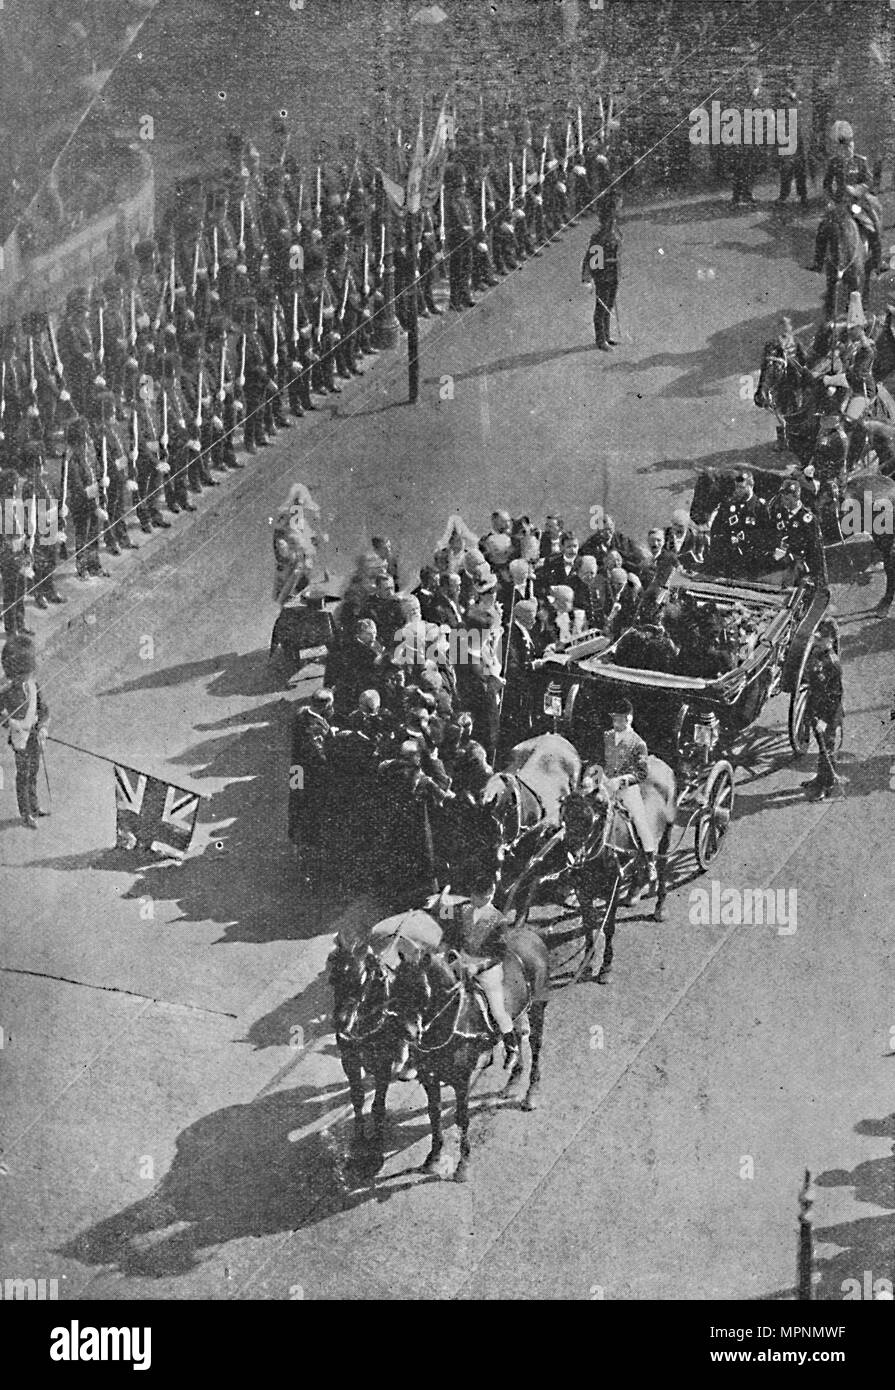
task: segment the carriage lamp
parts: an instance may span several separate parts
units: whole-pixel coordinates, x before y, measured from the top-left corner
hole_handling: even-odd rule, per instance
[[[694,742],[698,749],[702,750],[702,759],[707,762],[711,751],[718,742],[719,732],[719,721],[716,714],[709,712],[699,716],[696,720],[694,728]]]
[[[561,691],[560,687],[553,685],[549,685],[544,693],[543,710],[544,714],[557,719],[561,718],[563,713],[563,704]]]

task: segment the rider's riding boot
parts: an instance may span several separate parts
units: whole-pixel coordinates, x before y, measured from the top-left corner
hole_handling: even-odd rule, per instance
[[[505,1069],[509,1068],[518,1060],[520,1049],[520,1044],[518,1036],[514,1028],[502,1035],[502,1039],[505,1051],[505,1059],[504,1063]]]

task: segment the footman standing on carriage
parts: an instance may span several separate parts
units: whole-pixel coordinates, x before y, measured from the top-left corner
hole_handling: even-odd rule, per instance
[[[814,637],[814,648],[807,666],[808,695],[806,715],[816,740],[818,749],[818,764],[815,778],[804,784],[811,800],[824,800],[842,780],[837,774],[834,753],[837,732],[843,721],[843,687],[841,663],[835,649],[836,625],[830,619],[820,623]]]
[[[627,812],[633,825],[643,851],[648,878],[652,882],[657,879],[657,859],[658,844],[646,814],[640,789],[649,776],[647,745],[633,728],[633,708],[629,700],[622,698],[614,701],[610,715],[613,727],[604,735],[604,773],[608,788]]]
[[[730,501],[720,506],[712,523],[710,535],[710,549],[711,567],[715,572],[730,578],[753,578],[759,573],[768,548],[769,518],[765,503],[754,494],[754,475],[743,466],[737,470],[734,479],[734,494]]]
[[[777,562],[784,561],[788,564],[787,584],[795,582],[799,574],[806,573],[822,585],[827,583],[826,559],[818,521],[814,513],[808,510],[801,501],[801,489],[798,481],[793,477],[784,483],[771,507],[770,516],[771,535],[777,542],[772,558]]]

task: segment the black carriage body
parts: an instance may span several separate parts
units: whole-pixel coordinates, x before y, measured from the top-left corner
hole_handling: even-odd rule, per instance
[[[558,656],[547,656],[542,674],[547,678],[542,704],[543,728],[557,728],[569,737],[585,760],[602,761],[604,731],[611,726],[610,711],[620,697],[629,699],[634,709],[634,723],[652,753],[666,761],[685,783],[695,776],[694,760],[704,768],[714,759],[727,756],[738,736],[758,718],[767,700],[778,691],[793,693],[797,688],[814,630],[829,603],[829,592],[806,577],[786,590],[752,581],[702,580],[681,574],[673,576],[669,586],[724,610],[738,604],[747,608],[756,626],[756,641],[729,673],[710,679],[616,665],[613,658],[617,645],[593,633]],[[711,740],[695,731],[699,723],[713,730]]]

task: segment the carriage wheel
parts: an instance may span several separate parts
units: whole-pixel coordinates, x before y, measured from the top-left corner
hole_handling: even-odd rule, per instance
[[[701,870],[705,871],[720,851],[729,826],[735,800],[734,771],[731,763],[723,759],[713,769],[707,781],[704,794],[706,805],[697,818],[694,834],[694,845],[697,861]]]

